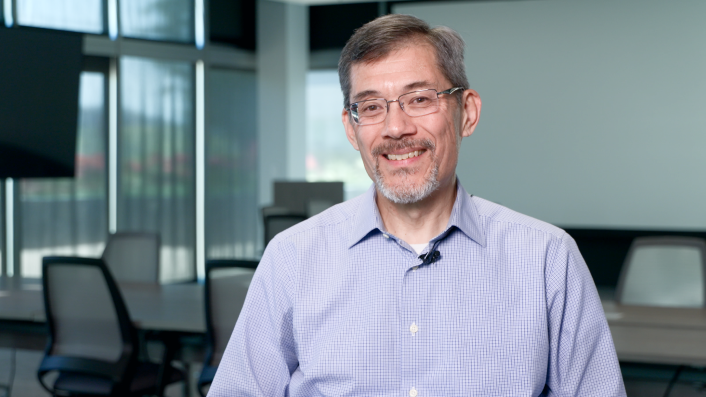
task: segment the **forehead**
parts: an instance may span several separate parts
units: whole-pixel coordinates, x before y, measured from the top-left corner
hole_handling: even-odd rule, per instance
[[[425,82],[429,84],[427,88],[446,89],[440,87],[449,83],[439,68],[436,58],[436,53],[431,45],[417,42],[402,47],[391,52],[387,55],[371,62],[363,62],[354,64],[351,69],[351,99],[355,99],[360,93],[372,92],[383,94],[402,94],[406,87],[415,86],[420,82]]]

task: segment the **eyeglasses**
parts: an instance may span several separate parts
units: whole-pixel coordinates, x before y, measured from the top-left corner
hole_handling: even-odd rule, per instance
[[[402,110],[411,117],[415,117],[427,115],[438,111],[439,107],[439,95],[446,94],[451,94],[459,90],[463,90],[463,87],[455,87],[439,92],[434,89],[429,89],[410,92],[399,96],[397,100],[392,100],[388,101],[383,98],[368,99],[350,104],[348,108],[355,123],[359,125],[368,125],[380,123],[384,121],[389,111],[389,104],[392,102],[398,102]]]

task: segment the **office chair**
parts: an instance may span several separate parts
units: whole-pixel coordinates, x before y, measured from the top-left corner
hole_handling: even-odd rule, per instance
[[[251,280],[258,263],[257,261],[235,260],[209,260],[206,264],[205,293],[206,333],[206,357],[203,368],[197,383],[197,388],[202,397],[206,397],[206,388],[212,382],[241,310]]]
[[[158,233],[138,232],[118,232],[110,235],[102,256],[103,260],[107,265],[116,281],[123,282],[152,283],[159,283],[160,253],[160,238]]]
[[[618,303],[628,305],[697,308],[706,308],[706,240],[692,237],[641,237],[634,240],[630,248],[621,272],[616,296]],[[663,396],[668,397],[685,367],[680,364],[668,384]]]
[[[173,349],[165,349],[163,365],[138,360],[138,338],[121,295],[116,284],[102,259],[67,257],[44,257],[42,265],[44,302],[49,334],[46,350],[37,373],[41,386],[53,395],[70,396],[137,396],[147,394],[162,396],[167,384],[183,380],[185,374],[169,365],[174,354]],[[49,385],[47,379],[50,372],[59,375]]]
[[[265,246],[279,233],[300,222],[308,219],[307,215],[287,213],[289,214],[278,214],[264,215],[264,222],[265,238],[264,240]]]
[[[616,296],[618,303],[627,305],[698,308],[706,308],[706,240],[692,237],[641,237],[634,240],[630,248],[621,272]]]

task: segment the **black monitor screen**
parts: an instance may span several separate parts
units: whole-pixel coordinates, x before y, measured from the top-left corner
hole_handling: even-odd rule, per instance
[[[78,115],[80,73],[82,68],[82,34],[42,29],[24,28],[0,28],[0,178],[47,177],[74,176]]]

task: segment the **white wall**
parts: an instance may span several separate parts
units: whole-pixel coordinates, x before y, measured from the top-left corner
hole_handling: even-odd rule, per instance
[[[457,172],[467,191],[563,227],[706,229],[706,2],[699,0],[601,0],[579,1],[539,0],[535,1],[422,3],[395,5],[394,12],[417,15],[433,25],[445,25],[458,30],[466,41],[466,64],[470,83],[481,95],[483,106],[479,128],[463,145]]]

